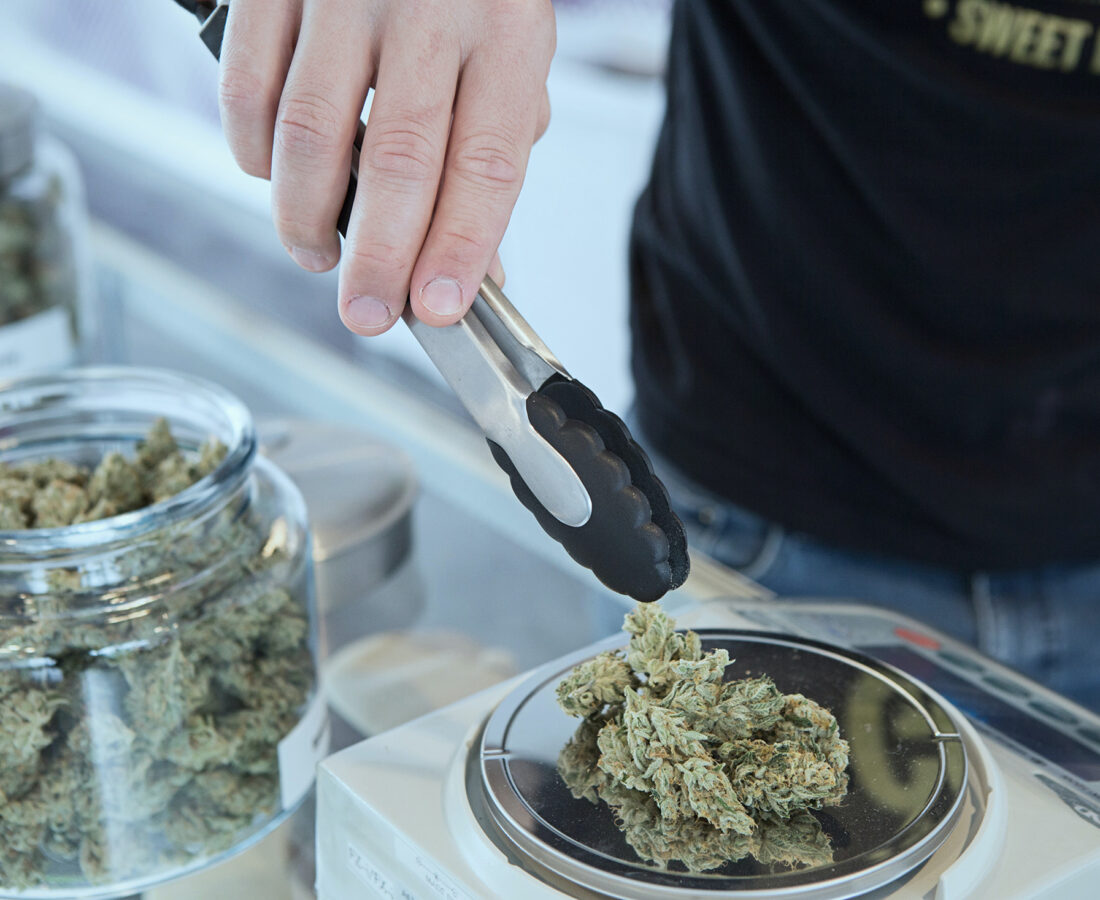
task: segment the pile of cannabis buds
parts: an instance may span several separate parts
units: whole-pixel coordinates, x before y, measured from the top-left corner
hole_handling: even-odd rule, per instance
[[[691,872],[706,872],[751,855],[763,864],[814,866],[832,862],[832,848],[817,819],[808,810],[839,803],[847,791],[848,746],[830,712],[800,694],[783,695],[768,676],[725,682],[722,677],[731,660],[725,648],[704,653],[697,633],[675,631],[673,622],[654,604],[640,604],[625,620],[624,629],[632,635],[627,651],[606,651],[577,666],[558,686],[557,699],[564,712],[584,719],[558,758],[558,771],[575,798],[608,803],[629,844],[640,857],[664,868],[677,861]]]
[[[97,609],[100,572],[79,568],[43,569],[47,592],[0,598],[0,886],[12,890],[65,881],[117,882],[187,865],[233,845],[280,809],[277,743],[296,725],[315,682],[304,588],[286,577],[291,564],[283,550],[273,549],[251,505],[228,507],[205,519],[201,529],[150,532],[130,555],[110,561],[140,592],[130,616],[77,616],[87,602]],[[111,452],[93,470],[54,458],[0,467],[0,531],[60,527],[133,511],[173,496],[213,470],[225,456],[225,446],[209,441],[196,454],[181,451],[163,419],[138,446],[133,460]]]

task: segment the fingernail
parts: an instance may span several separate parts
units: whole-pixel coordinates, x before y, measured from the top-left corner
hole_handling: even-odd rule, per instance
[[[297,264],[308,270],[316,272],[326,271],[332,267],[332,262],[324,255],[306,249],[294,247],[287,247],[288,251]]]
[[[420,294],[420,298],[424,306],[438,316],[450,316],[462,310],[463,302],[461,287],[457,281],[448,277],[437,277],[422,288]]]
[[[375,328],[387,324],[393,316],[389,307],[380,299],[368,296],[357,296],[350,299],[345,306],[344,318],[355,326],[365,328]]]

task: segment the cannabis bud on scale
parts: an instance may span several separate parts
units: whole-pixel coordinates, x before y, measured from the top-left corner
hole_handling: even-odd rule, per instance
[[[832,861],[832,850],[819,822],[808,810],[839,803],[847,791],[848,746],[830,712],[801,694],[784,695],[767,676],[724,682],[724,673],[731,661],[725,648],[704,653],[698,633],[675,631],[675,623],[655,604],[640,604],[625,620],[624,629],[632,635],[626,651],[607,651],[579,665],[558,685],[557,698],[563,711],[584,720],[558,757],[558,770],[574,797],[610,805],[628,843],[641,858],[665,867],[676,861],[693,873],[712,870],[751,855],[764,864],[821,865]]]

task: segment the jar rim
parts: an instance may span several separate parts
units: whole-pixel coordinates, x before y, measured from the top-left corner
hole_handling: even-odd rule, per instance
[[[153,530],[196,516],[232,492],[244,479],[256,453],[257,441],[251,413],[242,401],[229,390],[198,376],[164,369],[118,366],[96,366],[25,378],[0,384],[0,413],[5,415],[58,406],[73,395],[116,389],[125,385],[159,391],[205,404],[221,417],[228,431],[217,437],[224,439],[228,453],[214,470],[173,496],[139,509],[98,520],[58,527],[0,530],[0,556],[53,556],[131,541]],[[10,445],[20,426],[6,427],[0,423],[0,452]]]

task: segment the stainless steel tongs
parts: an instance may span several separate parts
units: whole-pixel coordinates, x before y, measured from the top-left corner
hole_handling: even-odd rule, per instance
[[[536,499],[561,523],[576,529],[586,524],[592,516],[592,501],[583,483],[568,461],[535,430],[528,416],[527,399],[555,376],[571,380],[569,374],[487,275],[469,313],[455,325],[441,328],[427,325],[415,317],[407,304],[402,317],[410,330],[488,439],[503,449]]]

